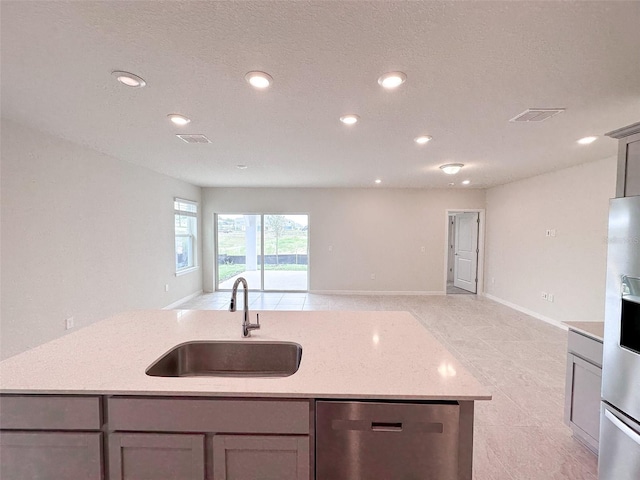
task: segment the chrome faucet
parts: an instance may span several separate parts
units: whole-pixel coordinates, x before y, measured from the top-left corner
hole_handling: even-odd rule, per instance
[[[243,332],[242,336],[245,338],[250,337],[252,330],[260,329],[259,318],[259,314],[257,314],[257,324],[251,324],[249,319],[248,296],[248,285],[246,279],[240,276],[234,283],[232,290],[232,295],[230,303],[229,312],[236,312],[237,296],[237,291],[241,282],[244,290],[244,317],[242,326],[243,328]]]

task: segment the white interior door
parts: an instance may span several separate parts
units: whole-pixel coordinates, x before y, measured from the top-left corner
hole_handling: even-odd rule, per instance
[[[469,291],[473,293],[477,293],[478,230],[478,222],[479,214],[476,212],[460,213],[455,215],[455,243],[454,276],[454,286]]]

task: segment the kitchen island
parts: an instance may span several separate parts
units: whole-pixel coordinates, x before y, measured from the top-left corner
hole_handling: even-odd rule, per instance
[[[3,479],[25,475],[17,458],[35,465],[48,465],[47,446],[57,449],[57,459],[64,450],[68,464],[55,478],[79,478],[62,474],[77,469],[87,478],[210,478],[243,479],[258,471],[265,478],[315,478],[316,402],[323,401],[398,402],[410,405],[457,405],[457,451],[450,452],[456,464],[456,479],[471,479],[473,424],[473,401],[491,399],[489,392],[408,312],[282,311],[259,312],[262,327],[248,339],[241,339],[242,314],[219,311],[163,310],[120,314],[6,360],[0,363],[0,425],[2,429]],[[152,377],[145,374],[147,367],[172,348],[184,342],[213,340],[253,342],[270,341],[296,342],[302,346],[302,359],[298,371],[289,377]]]

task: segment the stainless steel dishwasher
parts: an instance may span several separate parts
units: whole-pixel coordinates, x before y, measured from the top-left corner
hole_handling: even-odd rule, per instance
[[[392,403],[372,402],[316,401],[316,480],[457,480],[458,476],[459,407],[456,402],[428,403]]]

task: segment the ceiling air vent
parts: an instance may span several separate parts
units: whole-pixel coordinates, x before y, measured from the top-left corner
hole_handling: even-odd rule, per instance
[[[566,110],[563,108],[546,108],[544,109],[538,108],[534,109],[528,109],[508,121],[513,122],[541,122]]]
[[[212,143],[205,135],[199,134],[177,134],[176,136],[185,142],[191,144],[205,144]]]

